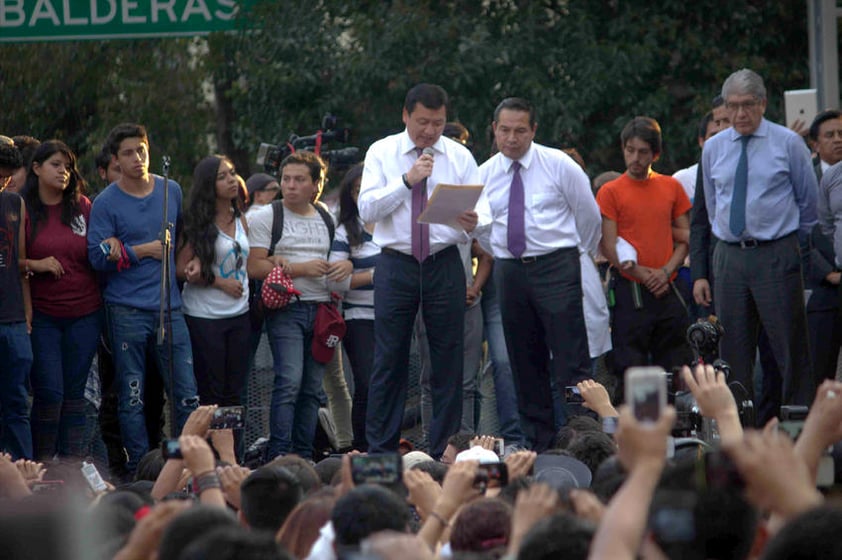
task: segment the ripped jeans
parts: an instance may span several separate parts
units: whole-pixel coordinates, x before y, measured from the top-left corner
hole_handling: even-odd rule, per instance
[[[199,404],[193,368],[192,348],[184,317],[180,310],[172,310],[172,323],[169,335],[172,339],[172,388],[169,377],[169,356],[167,340],[160,347],[156,342],[156,333],[158,326],[158,311],[149,311],[120,305],[108,304],[106,308],[108,330],[116,373],[118,397],[118,415],[123,444],[128,454],[127,468],[131,473],[136,470],[138,462],[148,450],[148,440],[143,409],[144,379],[146,368],[146,350],[148,346],[153,349],[168,395],[172,395],[175,403],[176,423],[172,430],[172,435],[177,437],[190,414]]]

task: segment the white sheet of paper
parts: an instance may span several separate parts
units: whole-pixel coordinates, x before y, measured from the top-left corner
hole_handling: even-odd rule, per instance
[[[429,200],[425,209],[418,218],[418,223],[437,224],[442,224],[461,229],[457,219],[463,212],[474,208],[483,188],[483,185],[463,185],[437,184]]]

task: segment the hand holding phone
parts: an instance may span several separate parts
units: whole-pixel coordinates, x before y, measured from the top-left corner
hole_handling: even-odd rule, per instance
[[[83,462],[81,469],[83,475],[92,491],[97,494],[107,491],[108,488],[95,465],[87,462]]]
[[[626,370],[625,388],[626,392],[626,401],[637,421],[649,425],[656,423],[662,415],[667,403],[667,380],[665,371],[659,367],[633,367]]]

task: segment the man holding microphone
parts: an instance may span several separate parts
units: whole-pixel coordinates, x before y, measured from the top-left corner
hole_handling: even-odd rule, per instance
[[[405,131],[374,142],[367,153],[358,204],[364,222],[376,222],[374,240],[382,249],[375,280],[375,355],[370,385],[366,432],[370,452],[397,451],[407,392],[408,359],[414,322],[420,306],[430,345],[433,418],[429,432],[430,452],[435,458],[443,452],[448,437],[459,430],[461,419],[463,356],[463,330],[466,290],[465,274],[456,245],[469,239],[466,231],[471,231],[477,223],[477,214],[470,209],[459,216],[460,229],[438,224],[418,224],[417,219],[437,184],[479,184],[478,168],[470,152],[457,142],[441,136],[447,121],[448,95],[440,86],[420,83],[407,92],[402,113]]]

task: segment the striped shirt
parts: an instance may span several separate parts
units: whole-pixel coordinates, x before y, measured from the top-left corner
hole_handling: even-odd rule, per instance
[[[340,261],[350,259],[353,265],[353,273],[366,272],[374,268],[380,253],[380,247],[374,243],[372,235],[363,229],[363,243],[353,247],[349,246],[347,229],[341,223],[337,228],[330,255],[330,262]],[[374,285],[370,284],[347,290],[344,296],[343,306],[345,320],[360,319],[374,320]],[[365,224],[360,220],[361,227]]]

